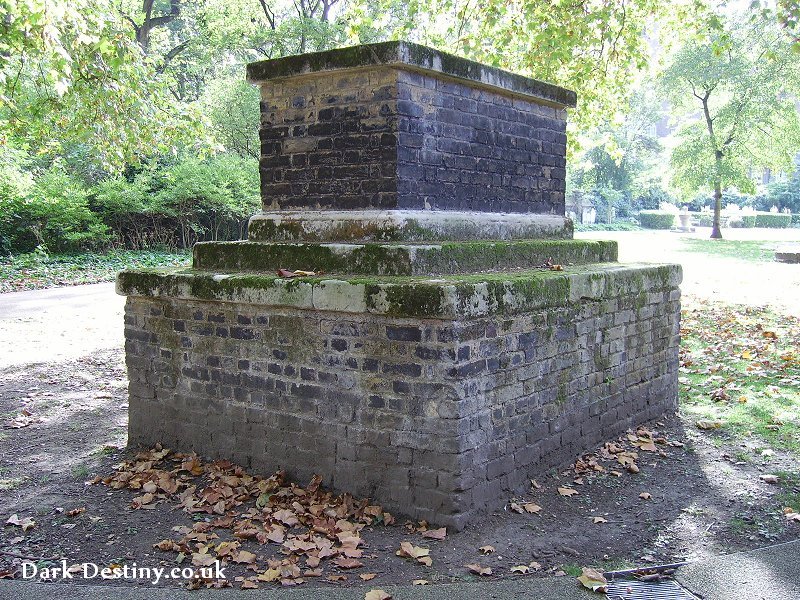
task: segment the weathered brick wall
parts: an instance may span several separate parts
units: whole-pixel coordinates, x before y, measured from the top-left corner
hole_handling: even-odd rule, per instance
[[[524,212],[564,214],[565,162],[566,148],[565,111],[461,82],[439,78],[431,74],[398,71],[399,116],[398,155],[398,205],[404,208],[501,212]]]
[[[540,470],[566,462],[603,439],[675,407],[679,305],[677,288],[668,288],[514,316],[500,316],[464,321],[398,319],[384,316],[281,309],[234,303],[128,298],[125,320],[126,351],[130,380],[130,444],[163,444],[229,459],[265,472],[281,467],[301,480],[320,472],[337,489],[378,498],[388,507],[412,517],[458,527],[483,508],[498,506]]]
[[[261,190],[264,209],[334,208],[341,209],[390,208],[564,214],[565,156],[566,148],[565,111],[497,90],[479,87],[475,84],[386,66],[320,73],[262,83],[261,124]]]
[[[396,159],[397,103],[397,77],[392,69],[371,68],[362,70],[322,73],[275,82],[268,82],[261,86],[261,155],[260,164],[262,201],[264,209],[320,208],[395,208],[397,203]]]

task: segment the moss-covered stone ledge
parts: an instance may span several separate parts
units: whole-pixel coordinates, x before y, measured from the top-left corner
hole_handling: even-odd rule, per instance
[[[329,242],[370,243],[398,242],[421,243],[456,241],[550,239],[572,239],[574,226],[570,219],[561,215],[520,213],[491,213],[452,211],[412,210],[369,210],[355,211],[333,210],[286,210],[282,211],[264,211],[253,216],[249,221],[248,240],[255,242],[300,242],[323,243]]]
[[[367,313],[403,317],[454,319],[501,314],[517,314],[532,310],[613,298],[623,295],[642,295],[644,306],[648,292],[678,288],[683,274],[679,265],[624,265],[609,263],[579,266],[563,271],[539,270],[465,276],[455,275],[438,277],[310,278],[282,279],[274,276],[243,273],[218,273],[189,269],[124,271],[117,278],[117,292],[122,295],[159,298],[238,303],[351,313]]]
[[[516,74],[427,47],[404,41],[391,41],[373,44],[362,45],[250,63],[247,67],[247,78],[253,84],[282,78],[347,69],[360,69],[382,65],[413,70],[431,72],[443,77],[469,81],[476,85],[500,89],[509,94],[532,98],[558,108],[575,106],[577,98],[575,92],[552,84]]]
[[[197,243],[194,248],[193,268],[206,270],[275,272],[280,268],[337,274],[402,276],[413,275],[440,275],[537,267],[549,260],[557,264],[574,265],[617,261],[617,243],[610,241],[569,240],[529,240],[516,242],[461,242],[436,245],[342,244],[280,244],[245,242],[219,242]]]

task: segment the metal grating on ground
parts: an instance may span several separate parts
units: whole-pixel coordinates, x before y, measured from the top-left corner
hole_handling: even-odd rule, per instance
[[[683,588],[676,582],[671,580],[656,582],[647,582],[621,579],[609,582],[606,594],[608,600],[699,600],[698,597]]]

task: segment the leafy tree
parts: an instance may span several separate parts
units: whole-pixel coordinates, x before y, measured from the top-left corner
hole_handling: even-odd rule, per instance
[[[180,141],[182,146],[198,137],[193,125],[197,122],[187,107],[171,107],[159,87],[153,84],[153,71],[142,59],[141,51],[112,10],[109,0],[73,0],[69,2],[56,2],[48,0],[0,0],[0,138],[19,147],[58,156],[62,143],[83,144],[92,148],[95,160],[109,170],[118,169],[144,152],[168,151]]]
[[[682,143],[674,149],[671,160],[676,184],[689,193],[708,186],[714,190],[714,212],[712,238],[721,238],[720,219],[722,192],[727,186],[736,186],[739,190],[753,193],[754,185],[748,174],[749,167],[769,167],[775,170],[791,170],[793,156],[800,147],[800,122],[794,96],[800,82],[800,62],[791,50],[791,42],[780,28],[770,21],[736,19],[726,23],[717,20],[707,37],[687,42],[676,54],[662,76],[662,85],[675,110],[684,118],[679,134]]]

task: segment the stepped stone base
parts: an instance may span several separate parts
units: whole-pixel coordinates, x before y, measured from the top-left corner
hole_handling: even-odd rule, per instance
[[[302,481],[319,472],[334,489],[375,498],[394,512],[458,529],[484,510],[500,506],[546,469],[573,460],[579,453],[633,425],[676,409],[679,326],[679,267],[606,263],[572,267],[566,272],[531,271],[473,277],[280,280],[271,275],[218,274],[196,270],[122,273],[117,289],[128,296],[125,320],[126,352],[130,381],[130,444],[161,444],[214,457],[224,457],[265,473],[280,468]]]

